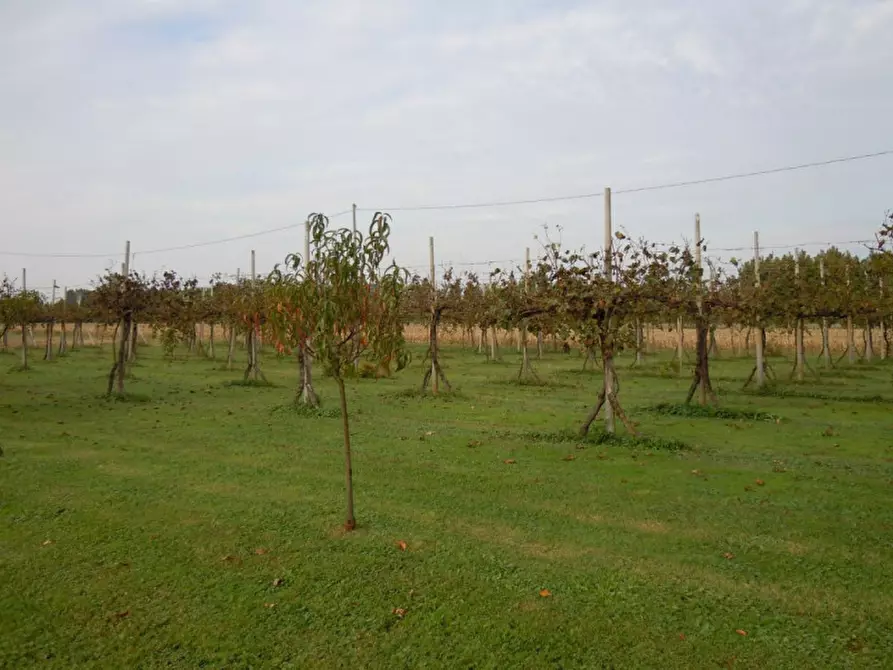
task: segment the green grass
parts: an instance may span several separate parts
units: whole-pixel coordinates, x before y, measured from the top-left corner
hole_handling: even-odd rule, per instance
[[[863,399],[893,396],[889,366],[860,367],[858,376],[825,377],[807,387],[812,397],[742,393],[749,360],[714,361],[720,398],[736,415],[654,413],[641,408],[684,400],[689,377],[652,375],[660,360],[635,370],[619,362],[622,404],[649,442],[579,440],[573,436],[599,389],[600,373],[580,373],[581,359],[554,353],[536,364],[543,386],[517,385],[516,359],[506,350],[504,365],[490,365],[471,353],[446,348],[442,363],[457,392],[436,397],[418,394],[423,368],[418,362],[392,380],[350,380],[358,531],[345,535],[341,431],[334,383],[317,375],[315,386],[326,404],[320,413],[293,411],[294,362],[267,357],[263,366],[272,386],[226,385],[242,376],[210,361],[164,362],[159,352],[146,350],[126,403],[102,400],[110,353],[84,349],[51,366],[35,360],[32,370],[0,376],[0,667],[110,668],[155,667],[793,668],[885,667],[893,655],[893,416],[888,405]],[[785,417],[782,422],[736,419],[763,414]]]

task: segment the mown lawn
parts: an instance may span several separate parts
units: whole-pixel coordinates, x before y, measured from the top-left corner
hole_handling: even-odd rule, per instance
[[[459,349],[446,350],[443,363],[457,391],[452,397],[422,398],[405,393],[422,379],[421,358],[394,379],[351,381],[358,531],[342,532],[344,491],[339,419],[298,415],[290,408],[296,365],[267,355],[263,365],[275,388],[226,386],[241,375],[204,360],[164,362],[158,350],[146,350],[129,383],[133,401],[112,403],[101,398],[111,352],[87,349],[24,373],[0,373],[0,664],[9,668],[261,667],[638,668],[813,668],[890,667],[893,646],[893,367],[860,365],[769,397],[741,393],[749,362],[716,360],[712,368],[726,408],[773,414],[761,421],[668,415],[645,411],[646,406],[683,399],[688,379],[662,375],[658,360],[638,371],[621,362],[622,402],[654,448],[569,439],[596,394],[600,375],[580,372],[581,358],[551,353],[537,365],[545,386],[517,386],[515,353],[496,364]],[[335,385],[321,378],[316,386],[330,409],[337,408]],[[690,445],[684,452],[663,449],[673,438]],[[773,361],[780,377],[787,378],[788,363]],[[0,368],[12,367],[17,359],[3,354]]]

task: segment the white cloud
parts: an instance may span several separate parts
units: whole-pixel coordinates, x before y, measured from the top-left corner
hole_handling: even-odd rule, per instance
[[[0,179],[0,205],[6,219],[4,249],[70,251],[118,248],[129,237],[137,250],[238,234],[299,221],[310,210],[449,202],[518,199],[674,180],[876,149],[893,135],[889,32],[893,2],[800,0],[781,5],[764,0],[733,4],[688,0],[671,6],[652,0],[637,3],[605,2],[440,3],[433,0],[201,2],[94,0],[82,3],[17,1],[0,3]],[[865,173],[853,167],[776,180],[614,199],[618,218],[638,232],[662,238],[688,231],[692,211],[700,209],[719,246],[737,246],[756,225],[766,225],[786,243],[811,234],[820,218],[873,222],[886,203],[891,163],[877,162]],[[438,234],[438,252],[458,262],[520,255],[543,219],[565,225],[565,241],[590,242],[601,212],[598,202],[577,201],[492,210],[395,214],[395,248],[410,263],[423,263],[427,234]],[[244,265],[249,243],[257,247],[262,264],[271,265],[297,237],[286,235],[156,257],[146,256],[139,266],[154,261],[203,275]],[[31,274],[72,284],[96,274],[92,260],[33,263]],[[15,273],[22,260],[0,256],[0,267]],[[859,192],[857,202],[840,194]]]

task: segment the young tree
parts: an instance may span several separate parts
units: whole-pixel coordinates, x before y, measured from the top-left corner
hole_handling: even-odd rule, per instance
[[[309,353],[335,381],[338,387],[343,430],[346,500],[345,530],[353,530],[356,526],[354,503],[349,418],[344,376],[347,370],[361,355],[371,356],[378,364],[396,357],[399,370],[406,364],[403,334],[403,322],[400,306],[407,274],[393,263],[382,272],[381,265],[389,251],[390,215],[378,212],[374,215],[367,237],[347,229],[330,230],[328,218],[321,214],[310,214],[312,250],[305,271],[303,258],[298,253],[287,256],[281,269],[278,265],[270,276],[271,295],[287,297],[287,302],[270,310],[269,324],[274,333],[292,334],[303,340]]]

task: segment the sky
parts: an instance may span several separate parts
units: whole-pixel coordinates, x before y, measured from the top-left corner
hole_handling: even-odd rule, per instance
[[[600,245],[605,207],[600,197],[488,208],[400,211],[417,206],[524,200],[603,192],[893,150],[893,0],[612,0],[584,2],[569,0],[300,0],[79,0],[0,0],[0,272],[18,277],[26,266],[31,287],[88,286],[105,270],[122,263],[126,239],[131,242],[134,268],[147,274],[167,268],[204,280],[214,273],[248,272],[252,248],[261,274],[303,247],[303,222],[311,211],[336,215],[358,204],[358,226],[366,228],[375,209],[393,214],[392,249],[397,262],[423,272],[428,258],[428,237],[434,235],[437,263],[480,272],[522,261],[527,246],[536,257],[545,224],[568,247]],[[633,236],[664,242],[691,239],[697,211],[710,257],[743,256],[758,229],[764,247],[870,239],[893,202],[893,155],[800,171],[682,188],[613,195],[613,224]],[[159,250],[287,227],[273,234],[173,251]],[[332,224],[351,226],[350,213],[333,218]]]

